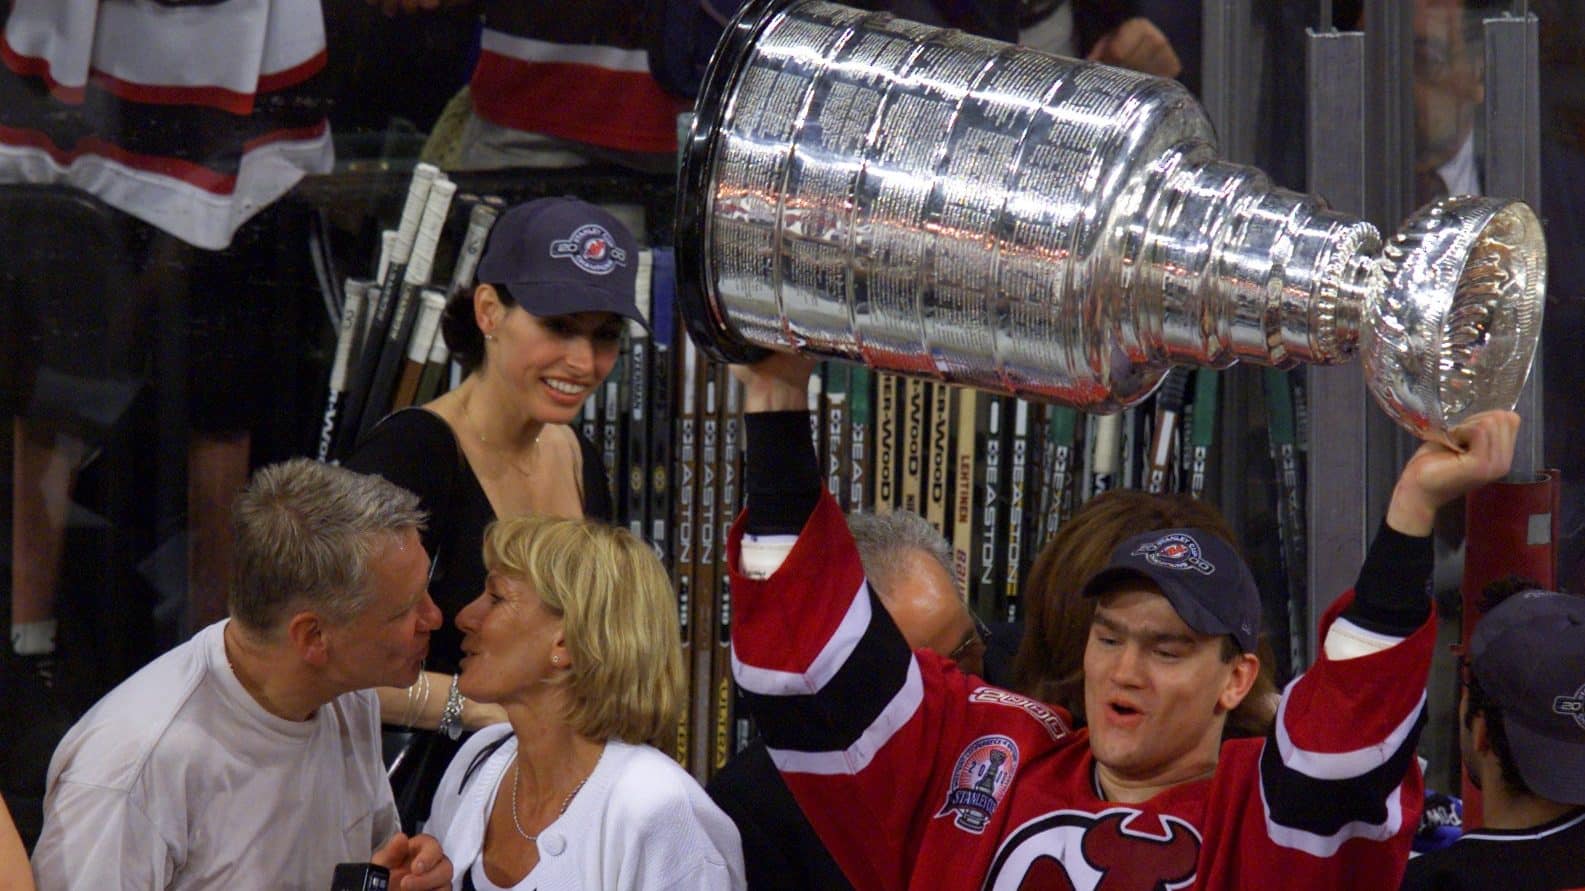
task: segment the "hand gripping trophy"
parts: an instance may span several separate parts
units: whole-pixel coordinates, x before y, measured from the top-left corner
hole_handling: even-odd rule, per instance
[[[678,222],[679,282],[690,332],[715,359],[744,362],[760,348],[802,351],[1097,412],[1112,412],[1147,397],[1174,363],[1223,368],[1239,360],[1280,367],[1362,359],[1370,389],[1389,416],[1420,437],[1447,440],[1447,431],[1477,411],[1512,407],[1528,373],[1540,327],[1545,286],[1545,247],[1538,219],[1522,202],[1452,197],[1420,209],[1385,245],[1374,226],[1277,186],[1255,168],[1216,160],[1212,128],[1194,98],[1174,82],[813,0],[754,0],[728,29],[710,65],[684,152]]]

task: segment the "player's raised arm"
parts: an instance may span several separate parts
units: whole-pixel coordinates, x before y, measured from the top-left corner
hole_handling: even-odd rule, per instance
[[[809,431],[807,385],[816,365],[812,359],[798,354],[773,353],[753,366],[732,365],[732,372],[744,385],[743,401],[747,439],[746,449],[745,488],[747,505],[744,531],[753,538],[767,535],[798,534],[814,508],[821,490],[819,468]],[[745,566],[746,573],[769,576],[786,552],[782,547],[756,551],[751,545],[750,563],[762,552],[775,564]]]
[[[1383,524],[1370,547],[1354,590],[1335,603],[1322,621],[1323,647],[1315,664],[1285,692],[1274,728],[1261,759],[1262,797],[1268,836],[1279,845],[1344,864],[1352,858],[1334,858],[1345,843],[1358,838],[1380,845],[1355,846],[1357,864],[1371,865],[1388,885],[1401,870],[1422,797],[1421,779],[1414,765],[1414,750],[1425,719],[1425,685],[1436,637],[1427,587],[1432,568],[1431,526],[1436,510],[1481,485],[1501,478],[1509,469],[1519,420],[1512,412],[1490,412],[1477,416],[1454,433],[1462,450],[1425,442],[1401,471]]]
[[[1436,510],[1474,489],[1503,477],[1510,467],[1520,419],[1514,412],[1496,411],[1479,414],[1452,433],[1463,449],[1455,450],[1436,442],[1424,442],[1400,472],[1382,527],[1371,547],[1356,584],[1356,597],[1327,635],[1327,654],[1335,659],[1381,650],[1384,641],[1368,642],[1371,633],[1389,638],[1404,638],[1423,625],[1432,611],[1426,587],[1431,571],[1431,531]],[[1361,629],[1368,633],[1364,637],[1353,633]]]
[[[745,386],[746,463],[744,477],[747,505],[731,536],[733,672],[773,761],[827,848],[856,887],[884,889],[905,887],[918,833],[901,828],[922,825],[933,813],[924,800],[930,772],[904,767],[938,745],[940,720],[930,701],[920,664],[867,581],[843,512],[824,489],[816,461],[807,408],[807,383],[814,366],[807,358],[778,354],[752,367],[733,369]],[[880,839],[875,827],[899,828]]]

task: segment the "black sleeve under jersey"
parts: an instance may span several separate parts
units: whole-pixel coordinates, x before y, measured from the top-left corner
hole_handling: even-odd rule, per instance
[[[1406,535],[1390,528],[1384,521],[1372,542],[1355,584],[1355,598],[1342,617],[1370,631],[1400,637],[1410,635],[1423,624],[1430,612],[1428,587],[1433,565],[1432,538]]]
[[[745,413],[746,446],[744,480],[746,499],[745,531],[752,535],[798,534],[818,502],[822,484],[810,429],[810,416],[807,410]]]

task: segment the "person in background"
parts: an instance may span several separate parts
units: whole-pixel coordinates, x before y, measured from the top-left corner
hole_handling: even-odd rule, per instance
[[[469,113],[461,132],[456,165],[459,169],[564,168],[604,162],[647,173],[669,173],[675,168],[677,147],[677,115],[688,106],[684,98],[666,91],[651,73],[644,31],[659,4],[630,0],[589,0],[525,3],[514,0],[480,0],[483,24],[479,57],[466,92]]]
[[[8,254],[59,267],[55,275],[81,274],[83,264],[110,266],[130,261],[141,265],[137,316],[118,319],[115,340],[134,340],[135,330],[185,325],[188,416],[188,632],[224,616],[230,552],[227,517],[231,499],[247,482],[253,436],[268,415],[275,356],[263,331],[280,323],[273,301],[260,295],[262,280],[283,274],[274,238],[293,239],[298,212],[278,202],[306,175],[331,171],[333,154],[321,81],[326,47],[320,0],[188,4],[177,27],[168,4],[61,4],[48,0],[13,0],[5,6],[0,40],[7,62],[0,71],[0,185],[28,184],[78,190],[105,203],[105,215],[125,237],[112,256],[51,256],[49,242],[26,243]],[[47,415],[20,412],[14,423],[14,552],[11,635],[13,650],[49,677],[58,621],[54,611],[65,539],[64,513],[78,472],[100,445]],[[114,364],[98,356],[77,356],[62,372],[108,377],[108,363],[124,378],[135,357],[120,355]],[[101,303],[127,301],[121,294],[100,294]],[[194,44],[207,48],[197,56],[182,52]],[[130,404],[135,386],[117,398]],[[78,402],[93,402],[92,394],[77,393]],[[105,355],[128,352],[105,344]]]
[[[132,401],[147,345],[138,343],[137,330],[185,325],[188,405],[189,631],[224,616],[230,547],[226,538],[228,502],[247,482],[251,434],[266,414],[273,358],[261,331],[279,319],[248,278],[282,273],[270,240],[292,215],[277,203],[305,174],[330,172],[333,153],[318,76],[324,65],[325,41],[319,0],[201,4],[182,11],[179,29],[167,4],[60,4],[51,0],[13,0],[0,8],[0,96],[0,188],[17,196],[30,192],[57,214],[71,192],[92,198],[105,226],[120,236],[110,245],[76,220],[83,241],[52,242],[49,230],[2,239],[7,258],[26,258],[17,281],[25,289],[47,280],[60,289],[34,295],[37,331],[22,330],[15,347],[22,362],[35,350],[55,366],[58,393],[18,408],[13,427],[15,490],[13,496],[11,646],[46,682],[54,682],[57,621],[55,610],[65,544],[66,512],[79,471],[101,450],[107,431],[82,429],[96,412],[117,417]],[[104,270],[140,265],[136,288]],[[109,324],[90,313],[102,305],[118,316]],[[178,51],[199,43],[207,52],[194,57]],[[87,341],[78,329],[110,328]],[[156,321],[155,295],[168,302]],[[20,217],[19,205],[7,202],[6,213]],[[0,299],[21,300],[9,287]],[[112,290],[80,294],[95,284]]]
[[[572,423],[587,399],[615,367],[625,324],[645,321],[634,300],[640,247],[626,228],[606,211],[575,198],[544,198],[510,208],[495,222],[477,270],[477,287],[452,297],[442,319],[442,332],[452,356],[467,374],[459,386],[423,406],[394,412],[374,427],[345,463],[349,468],[382,476],[417,494],[430,519],[422,538],[434,561],[430,589],[447,622],[434,638],[428,670],[411,689],[382,691],[383,717],[391,725],[414,713],[454,716],[444,732],[417,735],[401,758],[413,768],[396,779],[404,827],[414,830],[427,813],[434,785],[456,751],[460,719],[477,711],[456,688],[461,634],[451,621],[485,587],[481,545],[485,527],[498,517],[532,514],[611,521],[613,512],[609,481],[597,449]]]
[[[847,523],[874,591],[910,647],[929,651],[954,662],[966,674],[982,674],[985,641],[980,622],[970,612],[952,574],[949,545],[926,519],[911,511],[897,510],[886,514],[852,513]],[[820,841],[773,764],[762,739],[755,739],[724,766],[711,780],[707,788],[713,800],[732,818],[742,835],[747,882],[751,891],[810,889],[834,891],[852,887]]]
[[[737,830],[691,777],[666,754],[686,700],[675,595],[665,571],[650,547],[626,530],[585,520],[524,516],[496,521],[484,535],[483,558],[489,574],[483,592],[456,617],[465,654],[458,686],[469,699],[503,706],[510,722],[474,733],[444,773],[429,825],[457,865],[461,889],[602,889],[606,891],[711,891],[743,888],[743,860]]]
[[[324,888],[338,863],[371,860],[392,870],[391,888],[406,891],[448,887],[452,868],[433,837],[402,835],[380,758],[379,713],[373,686],[410,684],[418,674],[440,615],[427,591],[428,559],[418,536],[425,519],[415,496],[383,480],[301,458],[259,470],[234,505],[236,573],[230,593],[230,618],[217,622],[146,666],[103,698],[68,732],[50,761],[43,832],[34,853],[34,876],[43,891],[88,888]]]
[[[1460,0],[1414,0],[1412,14],[1415,203],[1419,205],[1446,195],[1478,195],[1483,193],[1476,143],[1476,120],[1484,100],[1484,68],[1478,35],[1483,3]]]
[[[1477,625],[1460,665],[1464,687],[1459,706],[1460,744],[1464,766],[1474,786],[1482,791],[1483,827],[1464,833],[1448,847],[1410,860],[1402,888],[1450,891],[1497,888],[1554,889],[1585,887],[1585,861],[1578,855],[1585,845],[1585,597],[1533,589],[1514,593],[1487,610]]]
[[[290,334],[296,318],[284,284],[301,272],[302,232],[311,211],[285,197],[305,175],[330,172],[334,161],[325,80],[326,39],[320,0],[116,3],[9,0],[0,9],[0,182],[0,379],[13,362],[23,368],[22,381],[0,380],[0,413],[11,415],[10,665],[19,669],[8,698],[39,718],[19,733],[0,779],[25,839],[37,838],[46,755],[104,681],[121,679],[148,656],[225,616],[231,565],[229,507],[253,466],[296,451],[277,421],[304,353]],[[150,501],[156,514],[150,533],[166,539],[140,568],[159,583],[154,634],[135,636],[147,652],[109,646],[94,616],[134,617],[147,606],[121,581],[131,570],[82,546],[109,537],[106,553],[145,552],[133,527]],[[187,498],[124,494],[141,483],[120,460],[137,448],[159,457],[138,464],[142,477],[177,479]],[[133,424],[148,424],[148,433],[121,435]],[[97,512],[109,522],[82,523]]]
[[[1083,653],[1091,630],[1096,600],[1082,596],[1083,583],[1105,566],[1114,547],[1130,537],[1156,529],[1195,527],[1208,531],[1229,544],[1236,543],[1231,527],[1215,507],[1185,495],[1157,495],[1138,490],[1116,489],[1101,494],[1082,505],[1042,547],[1025,582],[1025,631],[1013,663],[1011,687],[1037,700],[1067,709],[1076,727],[1085,725]],[[1229,716],[1224,732],[1228,736],[1264,736],[1275,716],[1277,693],[1269,644],[1260,639],[1261,671],[1250,693]]]

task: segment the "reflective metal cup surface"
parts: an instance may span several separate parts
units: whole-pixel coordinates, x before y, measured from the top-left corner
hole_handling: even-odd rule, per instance
[[[1105,413],[1145,398],[1173,363],[1220,367],[1242,360],[1275,366],[1349,361],[1364,346],[1372,390],[1390,414],[1422,437],[1436,437],[1479,408],[1512,407],[1527,372],[1539,329],[1545,248],[1533,214],[1519,203],[1459,198],[1422,211],[1385,249],[1375,228],[1307,196],[1277,188],[1257,169],[1216,160],[1212,130],[1198,103],[1177,83],[828,3],[759,0],[748,5],[726,34],[708,73],[684,156],[678,220],[679,282],[691,334],[717,359],[743,361],[758,347],[802,351]]]

